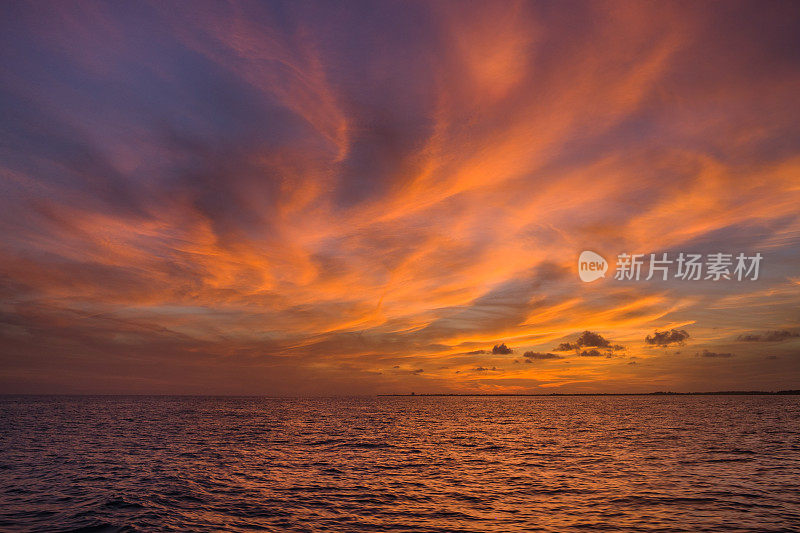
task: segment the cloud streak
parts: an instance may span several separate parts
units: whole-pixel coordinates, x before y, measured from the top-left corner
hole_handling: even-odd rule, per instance
[[[737,337],[737,340],[745,342],[780,342],[800,337],[800,333],[788,331],[789,330],[774,330],[772,331],[768,331],[762,334],[751,334],[741,335]]]

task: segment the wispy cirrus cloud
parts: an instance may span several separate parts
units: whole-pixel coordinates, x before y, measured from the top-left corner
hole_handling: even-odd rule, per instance
[[[378,10],[355,5],[202,3],[187,13],[155,4],[59,4],[44,11],[28,4],[9,5],[0,16],[0,104],[5,118],[0,128],[0,275],[4,384],[24,390],[87,390],[100,378],[139,391],[204,391],[278,393],[394,390],[424,381],[445,391],[635,382],[636,374],[592,353],[619,353],[655,330],[653,347],[689,323],[693,339],[767,337],[792,323],[799,285],[790,281],[800,232],[796,96],[798,84],[796,29],[789,7],[581,4],[579,9],[518,3],[384,5]],[[738,286],[582,286],[572,273],[574,259],[582,249],[646,252],[684,247],[718,252],[735,235],[747,250],[770,250],[765,277],[745,299]],[[509,365],[510,345],[527,360],[551,359],[547,365]],[[663,373],[680,380],[686,371],[667,368]]]

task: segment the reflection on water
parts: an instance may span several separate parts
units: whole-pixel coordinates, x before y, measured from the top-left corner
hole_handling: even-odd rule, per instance
[[[585,531],[589,530],[674,531],[788,530],[800,527],[800,398],[767,396],[671,397],[418,397],[313,399],[116,397],[0,397],[0,530],[175,531],[504,531]]]

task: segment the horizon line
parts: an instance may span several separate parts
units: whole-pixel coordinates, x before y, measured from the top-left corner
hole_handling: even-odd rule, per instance
[[[772,396],[793,395],[800,395],[800,389],[787,389],[774,391],[748,390],[708,391],[679,392],[671,391],[637,392],[611,392],[553,393],[404,393],[388,393],[347,395],[343,394],[325,395],[280,395],[258,394],[180,394],[158,393],[0,393],[0,397],[148,397],[203,398],[259,398],[282,399],[317,398],[342,398],[357,397],[361,398],[376,397],[563,397],[586,396],[693,396],[736,395],[768,395]]]

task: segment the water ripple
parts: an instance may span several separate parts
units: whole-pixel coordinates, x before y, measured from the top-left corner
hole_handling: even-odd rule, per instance
[[[800,529],[800,430],[800,402],[794,397],[744,397],[368,398],[306,399],[122,397],[0,397],[0,531],[107,531],[120,532],[179,531],[362,532],[669,531],[790,531]]]

